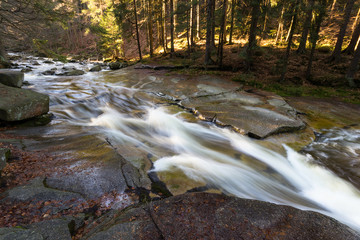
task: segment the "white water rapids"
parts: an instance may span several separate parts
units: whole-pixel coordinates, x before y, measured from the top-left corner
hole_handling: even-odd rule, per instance
[[[285,156],[263,147],[246,137],[225,129],[214,127],[207,128],[198,124],[185,122],[174,115],[169,114],[161,108],[149,109],[147,115],[143,118],[132,118],[124,115],[111,108],[105,108],[103,114],[96,118],[92,119],[91,125],[102,126],[107,129],[107,133],[120,141],[143,146],[149,153],[153,149],[143,142],[147,142],[153,146],[158,146],[172,151],[173,155],[159,158],[154,164],[153,172],[182,170],[189,178],[203,181],[222,190],[227,193],[240,197],[260,200],[293,206],[301,209],[317,211],[335,218],[355,229],[360,230],[360,192],[352,185],[321,166],[312,164],[310,155],[302,155],[284,145],[286,152]],[[223,145],[227,149],[237,152],[241,155],[239,159],[223,150],[216,150],[217,145]],[[258,162],[262,165],[266,165],[268,169],[272,169],[273,174],[268,174],[261,168],[251,162]],[[250,163],[244,160],[242,156],[253,158]]]
[[[56,116],[52,122],[51,127],[47,127],[45,136],[64,135],[64,136],[80,134],[84,131],[88,134],[96,134],[101,137],[105,134],[123,148],[134,145],[136,150],[153,154],[155,161],[152,171],[161,172],[182,172],[189,178],[220,190],[227,194],[245,198],[254,199],[293,206],[300,209],[316,211],[330,216],[350,226],[360,232],[360,193],[354,186],[323,167],[315,164],[310,154],[301,155],[285,145],[282,154],[266,148],[249,138],[226,129],[219,128],[211,124],[186,122],[180,113],[174,114],[169,113],[166,108],[158,108],[151,100],[150,90],[143,87],[157,80],[152,76],[133,76],[133,80],[124,72],[95,73],[87,72],[84,76],[68,77],[46,76],[40,73],[57,66],[59,72],[66,65],[58,62],[54,65],[45,65],[33,66],[33,71],[24,76],[31,84],[28,88],[51,95],[51,110]],[[359,132],[355,135],[349,131],[335,132],[322,141],[311,145],[308,152],[314,156],[319,155],[327,157],[334,154],[334,161],[341,161],[337,154],[342,151],[349,151],[357,164],[359,157]],[[330,152],[337,137],[347,139],[345,145]],[[85,70],[88,66],[73,63],[66,66]],[[18,64],[29,65],[30,61]],[[327,143],[326,139],[330,139],[332,143]],[[41,63],[45,60],[36,59]]]

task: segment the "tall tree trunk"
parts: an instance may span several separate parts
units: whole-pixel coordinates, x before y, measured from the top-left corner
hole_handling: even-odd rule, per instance
[[[213,34],[212,33],[212,24],[214,16],[213,7],[214,4],[215,6],[215,0],[207,0],[207,20],[206,42],[205,59],[204,64],[206,65],[213,64],[214,62],[211,58],[212,47],[211,38]]]
[[[354,80],[355,75],[358,69],[360,58],[360,47],[358,47],[355,52],[354,55],[353,59],[352,59],[349,67],[345,76],[348,81],[350,87],[356,87]]]
[[[334,8],[335,10],[336,0],[333,0],[333,3],[332,3],[329,15],[329,19],[332,20],[333,16]]]
[[[283,38],[283,25],[284,25],[283,21],[285,8],[283,4],[281,14],[279,21],[279,23],[276,36],[275,40],[275,44],[276,44],[280,41],[281,42]]]
[[[164,43],[165,51],[169,50],[168,49],[168,32],[166,26],[168,17],[167,10],[168,5],[167,4],[167,0],[163,0],[163,23],[164,39],[165,42]]]
[[[321,0],[321,5],[319,9],[319,11],[320,11],[315,20],[315,28],[310,34],[311,51],[310,54],[307,69],[306,74],[305,76],[307,80],[310,80],[311,78],[311,73],[313,58],[315,52],[316,46],[317,41],[319,37],[320,28],[326,12],[325,7],[326,9],[326,1],[328,0]]]
[[[190,7],[187,11],[186,9],[186,33],[187,43],[188,55],[190,56],[191,51],[190,38],[191,24],[190,26],[191,22],[191,8]],[[191,2],[190,3],[191,5]]]
[[[285,76],[287,71],[288,63],[288,59],[289,59],[292,42],[293,37],[297,23],[298,8],[299,0],[296,0],[296,1],[293,7],[293,24],[292,22],[293,26],[290,29],[290,31],[287,48],[286,51],[283,61],[282,73],[281,74],[280,80],[282,83],[285,79]]]
[[[191,48],[194,49],[195,45],[195,41],[196,25],[196,0],[192,0],[191,3],[191,18],[190,16],[191,21],[190,24],[191,22]]]
[[[142,60],[141,47],[140,42],[139,31],[138,26],[137,13],[136,0],[133,0],[134,8],[134,14],[135,22],[136,36],[137,40],[138,52],[140,61]]]
[[[197,24],[196,29],[196,36],[199,41],[201,37],[200,36],[200,0],[197,1],[196,9],[197,13],[197,17],[196,24]]]
[[[220,32],[219,36],[218,53],[218,64],[221,69],[223,65],[223,46],[226,39],[225,29],[226,27],[226,16],[227,4],[227,0],[224,0],[223,3],[221,21]]]
[[[354,32],[357,25],[360,13],[360,7],[358,11],[355,19],[352,26],[352,34]]]
[[[233,32],[234,22],[234,13],[235,15],[234,11],[235,11],[236,0],[231,0],[231,15],[230,26],[229,41],[229,45],[232,45]]]
[[[335,47],[335,48],[330,58],[330,61],[339,61],[339,60],[341,56],[341,50],[345,34],[346,34],[346,30],[350,19],[352,10],[355,2],[355,0],[348,0],[345,10],[343,22],[340,29]]]
[[[248,46],[246,50],[246,62],[245,62],[247,70],[249,71],[251,67],[252,63],[253,51],[254,49],[257,45],[256,41],[257,31],[257,24],[259,19],[260,13],[260,6],[261,0],[253,0],[252,2],[251,21],[249,37],[248,42]]]
[[[349,44],[345,50],[343,52],[348,54],[350,55],[354,53],[355,49],[356,46],[359,39],[360,33],[360,22],[359,22],[356,27],[352,35],[352,36],[351,40]]]
[[[211,44],[213,48],[217,47],[215,45],[215,15],[216,1],[214,1],[212,5],[212,11],[211,9],[212,13],[211,26]]]
[[[303,54],[304,53],[306,49],[306,45],[308,36],[309,30],[311,26],[312,14],[314,6],[315,0],[309,0],[309,2],[306,11],[306,18],[304,24],[302,33],[299,46],[297,50],[297,53]]]
[[[285,42],[289,42],[290,35],[294,27],[294,21],[295,15],[294,15],[291,20],[291,21],[288,32],[286,38]]]
[[[171,45],[171,53],[173,54],[175,52],[174,47],[174,7],[173,2],[175,0],[170,0],[170,29]]]
[[[165,20],[164,9],[164,0],[159,0],[160,8],[159,16],[160,32],[160,38],[161,42],[160,43],[163,49],[163,52],[166,53],[166,48],[165,31],[164,24]]]
[[[151,0],[148,0],[148,29],[149,39],[149,43],[150,57],[153,57],[153,30],[152,13],[152,4]]]

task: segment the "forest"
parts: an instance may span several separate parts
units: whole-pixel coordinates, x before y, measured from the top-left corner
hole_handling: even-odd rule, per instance
[[[252,82],[255,74],[264,72],[268,81],[284,82],[286,79],[301,85],[307,82],[317,85],[356,87],[358,82],[356,74],[360,57],[360,48],[357,48],[360,33],[359,4],[356,0],[345,1],[307,0],[276,1],[272,0],[225,0],[221,1],[207,0],[71,0],[34,1],[26,0],[2,0],[0,4],[0,48],[2,59],[5,60],[4,51],[31,51],[51,57],[74,56],[86,59],[99,60],[105,59],[115,61],[120,59],[135,61],[149,60],[155,57],[184,59],[185,65],[200,66],[215,66],[219,69],[243,72],[242,81]]]

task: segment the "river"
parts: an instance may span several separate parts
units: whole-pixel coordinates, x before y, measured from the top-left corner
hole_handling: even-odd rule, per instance
[[[32,138],[52,144],[71,141],[78,136],[91,135],[105,140],[118,148],[122,148],[134,165],[140,167],[142,163],[137,156],[147,155],[154,163],[150,171],[158,173],[160,177],[176,191],[180,192],[195,186],[205,186],[209,189],[216,189],[230,195],[246,198],[293,206],[300,209],[317,211],[332,217],[360,231],[360,191],[349,181],[345,180],[326,168],[325,161],[334,162],[349,159],[343,166],[345,175],[352,166],[358,166],[360,149],[360,131],[355,129],[343,129],[337,128],[324,130],[320,138],[299,153],[284,144],[280,150],[267,148],[256,141],[226,128],[221,128],[210,122],[201,120],[182,108],[170,103],[163,94],[154,89],[149,88],[149,84],[159,81],[159,76],[138,74],[126,69],[115,71],[87,72],[81,76],[46,76],[41,73],[52,68],[63,69],[64,64],[57,62],[50,64],[43,63],[44,59],[31,59],[18,61],[20,65],[31,65],[34,71],[25,74],[25,80],[30,84],[27,88],[50,95],[50,111],[54,114],[54,118],[50,124],[32,131]],[[67,63],[66,67],[75,67],[79,69],[88,69],[92,64]],[[35,60],[41,64],[37,66],[31,64]],[[75,145],[72,151],[76,151]],[[353,163],[349,168],[349,162]]]

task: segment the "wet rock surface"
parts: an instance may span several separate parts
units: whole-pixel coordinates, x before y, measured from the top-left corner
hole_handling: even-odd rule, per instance
[[[47,113],[49,110],[49,96],[29,90],[25,89],[21,89],[9,87],[4,85],[0,84],[0,96],[1,94],[0,103],[0,120],[9,121],[18,121],[38,116]]]
[[[302,211],[291,207],[278,205],[252,200],[241,199],[222,195],[205,193],[191,193],[165,199],[161,201],[155,201],[148,204],[118,212],[114,211],[103,216],[93,224],[88,225],[87,233],[83,239],[202,239],[360,239],[360,236],[346,226],[329,217],[314,212]]]
[[[6,70],[0,70],[0,84],[3,84],[11,87],[15,87],[20,88],[23,84],[24,77],[24,73],[16,71]]]

